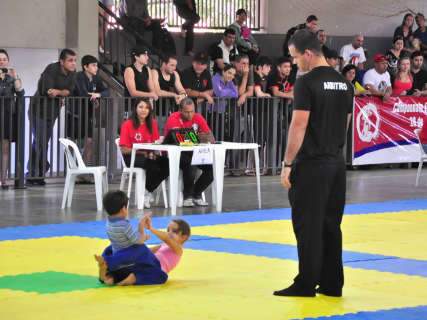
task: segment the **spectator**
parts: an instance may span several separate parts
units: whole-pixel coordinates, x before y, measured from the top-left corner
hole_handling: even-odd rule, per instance
[[[184,207],[203,206],[209,206],[207,202],[203,201],[201,196],[205,189],[210,185],[213,180],[213,174],[212,165],[202,165],[196,166],[203,171],[202,173],[195,183],[196,168],[191,165],[192,156],[192,152],[184,152],[181,154],[180,165],[183,175],[183,181],[184,187],[183,194],[184,200],[183,205]],[[179,111],[171,114],[166,122],[164,130],[164,136],[166,137],[169,131],[176,128],[194,128],[201,141],[210,142],[215,142],[211,131],[206,121],[201,114],[195,112],[195,105],[192,99],[186,98],[181,101]]]
[[[262,56],[257,59],[255,67],[254,78],[254,92],[257,97],[272,97],[268,92],[268,77],[270,73],[272,64],[271,60],[268,57]]]
[[[293,99],[293,87],[295,82],[295,78],[291,76],[292,66],[292,60],[286,57],[283,57],[278,59],[277,65],[277,69],[275,73],[270,77],[268,87],[270,91],[272,96],[290,99]]]
[[[345,45],[341,48],[340,55],[343,59],[343,63],[342,68],[348,64],[352,64],[357,66],[359,70],[364,70],[364,63],[366,62],[366,58],[365,53],[363,47],[364,39],[363,35],[356,35],[353,39],[352,43]]]
[[[260,155],[261,153],[260,166],[262,169],[261,174],[263,175],[267,173],[267,163],[266,159],[267,155],[267,141],[272,132],[270,125],[266,125],[267,121],[274,118],[272,112],[271,104],[272,100],[270,99],[263,99],[255,101],[257,102],[253,110],[253,122],[255,126],[254,131],[254,141],[261,146]],[[268,78],[271,72],[272,62],[267,56],[260,56],[257,60],[255,67],[254,78],[254,92],[256,97],[261,98],[268,98],[272,96],[268,92]],[[248,162],[250,165],[250,158],[251,154],[249,152],[248,158]],[[246,170],[247,175],[251,170]]]
[[[120,132],[120,148],[125,162],[128,167],[130,167],[132,147],[133,143],[153,143],[160,139],[159,134],[158,125],[152,113],[152,107],[148,99],[139,98],[134,101],[134,105],[130,119],[123,122]],[[157,155],[150,151],[139,150],[136,155],[134,165],[135,167],[144,169],[146,172],[146,185],[145,183],[146,193],[144,199],[144,206],[150,209],[153,198],[152,192],[157,189],[160,183],[169,176],[169,165],[167,157]]]
[[[242,54],[246,54],[250,59],[251,65],[255,62],[257,57],[259,53],[259,48],[257,43],[254,37],[250,33],[250,29],[245,25],[247,18],[247,13],[245,9],[238,9],[236,12],[236,21],[228,27],[235,31],[236,37],[236,41],[237,47],[241,55]]]
[[[409,92],[412,87],[413,83],[413,79],[410,70],[411,70],[410,59],[409,57],[402,57],[398,63],[398,71],[394,80],[393,79],[393,84],[392,89],[393,87],[392,95],[397,96],[404,96]]]
[[[212,80],[214,96],[221,98],[238,98],[238,91],[236,86],[233,81],[236,74],[236,70],[234,66],[229,64],[226,64],[223,69],[221,73],[218,73],[213,76]]]
[[[321,29],[319,29],[316,33],[318,39],[321,45],[323,55],[325,56],[329,49],[326,45],[327,40],[327,36],[325,30]]]
[[[178,105],[187,95],[187,94],[181,82],[180,77],[177,71],[177,60],[176,56],[170,55],[166,55],[162,60],[161,67],[152,71],[153,78],[153,82],[156,95],[160,97],[169,97],[173,98]]]
[[[99,20],[98,30],[99,48],[99,53],[104,54],[105,52],[105,37],[108,31],[109,24],[108,23],[109,14],[107,14],[104,10],[100,9],[99,13],[103,16]],[[113,0],[101,0],[101,1],[107,9],[114,13],[115,1]]]
[[[414,32],[413,37],[419,39],[420,41],[421,51],[427,52],[427,31],[425,19],[424,15],[421,13],[417,13],[415,20],[418,27],[418,29]]]
[[[59,61],[48,65],[42,73],[37,86],[37,90],[30,106],[30,118],[33,137],[31,153],[27,166],[28,171],[27,176],[27,184],[32,185],[36,184],[41,186],[45,185],[44,174],[49,170],[50,166],[47,156],[48,145],[53,133],[53,127],[65,100],[61,98],[68,97],[74,91],[75,81],[76,59],[76,53],[70,49],[63,49],[60,54]],[[47,108],[41,107],[46,105]]]
[[[403,39],[404,44],[404,48],[408,50],[411,46],[411,41],[413,37],[413,29],[412,31],[413,26],[414,18],[412,14],[411,13],[407,13],[404,17],[402,23],[399,27],[396,28],[394,33],[393,38],[395,38],[400,35]]]
[[[394,78],[398,71],[398,63],[399,59],[405,55],[404,44],[403,37],[401,36],[396,36],[393,40],[393,47],[389,50],[386,52],[386,56],[388,63],[388,69],[387,69],[392,79]]]
[[[291,28],[287,31],[283,45],[283,56],[288,57],[290,56],[288,47],[288,43],[293,34],[298,30],[305,29],[306,29],[312,32],[312,33],[316,33],[318,29],[318,18],[314,15],[309,15],[307,18],[305,23],[303,23]]]
[[[156,49],[161,49],[162,29],[161,23],[162,23],[164,19],[152,19],[149,14],[148,7],[148,0],[121,0],[120,3],[119,14],[125,24],[127,24],[140,33],[141,37],[145,31],[152,31],[152,44]],[[138,37],[137,38],[137,44],[140,44]]]
[[[213,94],[212,83],[211,75],[207,69],[208,63],[208,56],[204,53],[197,53],[193,59],[192,66],[186,69],[182,73],[182,83],[189,97],[196,99],[197,104],[207,101],[209,105],[214,103],[212,98]]]
[[[155,92],[154,87],[152,80],[150,68],[148,66],[149,57],[149,53],[147,48],[143,46],[138,46],[133,49],[131,54],[132,56],[133,64],[129,66],[125,69],[124,75],[125,89],[125,97],[136,97],[159,99]]]
[[[242,106],[246,101],[247,98],[253,96],[253,89],[254,85],[253,72],[252,68],[249,65],[249,57],[246,55],[240,55],[235,58],[234,64],[236,69],[235,84],[237,85],[239,96],[237,103],[238,106]]]
[[[209,113],[209,122],[214,132],[216,137],[220,137],[227,141],[230,138],[228,132],[224,132],[224,136],[222,135],[224,127],[223,125],[224,121],[224,114],[226,110],[227,105],[231,107],[231,108],[235,107],[236,100],[238,97],[238,92],[237,87],[233,81],[236,73],[236,70],[234,66],[229,64],[226,64],[221,72],[214,75],[212,79],[213,88],[214,96],[218,98],[210,111],[214,111],[217,113]],[[222,98],[228,98],[226,99],[220,99]]]
[[[83,138],[84,140],[83,158],[86,163],[91,163],[93,160],[93,135],[94,119],[93,115],[95,110],[99,111],[100,103],[99,97],[109,97],[109,90],[106,88],[98,74],[98,61],[94,56],[86,55],[81,60],[82,70],[76,74],[76,81],[73,95],[79,97],[88,97],[90,99],[88,104],[84,103],[84,100],[77,100],[72,101],[73,107],[69,109],[67,131],[67,136],[71,137],[75,140]],[[81,175],[81,182],[88,182],[90,181]]]
[[[230,64],[235,58],[239,53],[235,44],[236,40],[236,34],[235,30],[231,28],[227,28],[224,32],[222,40],[218,43],[213,44],[210,48],[209,53],[211,60],[212,70],[213,74],[221,72],[225,64]]]
[[[386,56],[380,53],[376,53],[374,57],[374,68],[370,69],[365,73],[363,78],[363,82],[365,89],[369,90],[369,94],[375,96],[381,97],[385,101],[389,99],[392,91],[390,76],[387,70],[388,63]]]
[[[185,20],[184,24],[181,25],[182,33],[185,33],[185,54],[190,56],[194,55],[193,51],[194,43],[194,25],[200,21],[200,17],[197,12],[197,8],[195,0],[174,0],[173,2],[176,7],[178,16],[179,16]]]
[[[355,96],[359,96],[364,94],[368,94],[368,91],[364,89],[362,85],[356,80],[356,76],[357,68],[355,65],[349,64],[343,68],[342,73],[342,74],[345,78],[347,80],[353,84]]]
[[[421,96],[427,96],[427,71],[423,70],[422,68],[424,60],[423,55],[420,51],[415,51],[411,56],[411,69],[413,81],[413,85],[409,93],[410,94],[418,97]]]
[[[22,82],[15,69],[9,67],[9,56],[6,50],[0,48],[0,123],[1,129],[0,134],[1,144],[0,149],[1,153],[0,166],[0,185],[3,190],[7,190],[9,187],[6,180],[9,167],[10,147],[10,143],[16,140],[16,133],[18,126],[15,110],[23,107],[21,99],[15,99],[18,97],[23,97],[25,93],[22,84]]]
[[[323,46],[322,49],[322,51],[328,64],[334,69],[339,72],[339,68],[340,58],[337,51],[332,49],[323,50]]]

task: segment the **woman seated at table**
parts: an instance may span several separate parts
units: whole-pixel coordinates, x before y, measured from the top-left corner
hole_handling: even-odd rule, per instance
[[[158,125],[152,113],[152,105],[147,99],[141,98],[134,101],[134,107],[131,117],[121,125],[120,140],[120,148],[126,165],[130,167],[132,147],[134,143],[153,143],[160,138],[159,136]],[[169,176],[169,166],[167,157],[160,156],[150,151],[138,150],[135,159],[134,167],[146,169],[146,191],[144,205],[146,208],[150,208],[150,203],[153,199],[152,192],[158,187],[161,182]]]

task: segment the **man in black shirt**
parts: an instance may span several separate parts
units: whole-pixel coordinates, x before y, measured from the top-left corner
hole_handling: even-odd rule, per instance
[[[316,35],[321,45],[322,52],[325,57],[327,50],[329,50],[329,49],[326,45],[327,40],[327,36],[325,31],[326,30],[320,29],[316,32]]]
[[[407,94],[419,97],[420,96],[427,96],[427,71],[423,70],[422,68],[424,61],[423,54],[419,51],[415,51],[411,56],[411,71],[413,78],[413,85],[411,89]]]
[[[288,45],[289,40],[296,31],[299,30],[305,29],[310,31],[314,33],[316,33],[318,29],[318,18],[314,15],[310,15],[306,18],[306,22],[298,25],[291,28],[287,31],[283,45],[283,56],[287,57],[289,56],[289,52]]]
[[[206,101],[210,104],[214,104],[213,97],[213,90],[211,76],[207,69],[208,63],[208,56],[204,53],[197,53],[193,59],[192,66],[186,69],[182,73],[182,84],[186,91],[188,96],[197,100],[197,104]]]
[[[267,57],[261,55],[257,60],[255,65],[254,80],[254,92],[256,97],[271,97],[271,95],[267,92],[268,88],[268,77],[270,73],[272,64],[271,60]]]
[[[308,73],[297,79],[294,90],[294,108],[281,175],[282,183],[289,191],[289,200],[292,207],[292,221],[297,243],[299,262],[299,272],[291,286],[273,293],[279,296],[299,296],[314,297],[317,292],[326,295],[340,297],[344,281],[342,258],[342,236],[340,226],[345,205],[346,175],[343,148],[353,106],[353,86],[328,65],[321,51],[320,43],[314,34],[307,30],[301,30],[296,32],[289,42],[289,51],[296,60],[299,69]]]
[[[272,96],[290,99],[293,99],[293,87],[295,82],[295,78],[292,72],[292,62],[290,58],[284,57],[278,58],[277,66],[277,70],[271,76],[268,81],[268,88],[272,95]]]
[[[68,96],[73,92],[75,83],[76,57],[75,52],[69,49],[63,49],[60,54],[59,61],[55,63],[49,64],[43,72],[38,82],[37,91],[32,99],[30,106],[30,116],[33,138],[30,160],[27,165],[28,172],[27,175],[27,184],[32,184],[45,185],[45,181],[41,179],[50,167],[47,157],[48,144],[53,132],[53,127],[55,122],[64,103],[64,97]],[[31,180],[35,177],[39,179]]]

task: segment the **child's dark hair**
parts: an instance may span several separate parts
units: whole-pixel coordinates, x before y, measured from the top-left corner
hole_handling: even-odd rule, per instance
[[[235,66],[231,64],[225,64],[223,70],[222,69],[222,74],[223,74],[227,71],[231,69],[234,69],[235,71]]]
[[[191,230],[190,226],[185,220],[179,219],[173,219],[172,221],[178,225],[178,230],[182,235],[190,237],[191,235]]]
[[[128,204],[128,199],[127,194],[120,190],[116,190],[114,191],[110,191],[105,194],[103,198],[103,204],[104,208],[108,215],[114,215],[118,213],[122,208],[127,206]]]

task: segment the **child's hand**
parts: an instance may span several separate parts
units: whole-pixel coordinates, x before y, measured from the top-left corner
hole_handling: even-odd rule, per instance
[[[148,213],[146,214],[141,218],[140,223],[140,227],[147,229],[149,229],[149,225],[151,225],[151,213]]]
[[[151,230],[152,226],[152,221],[151,216],[148,216],[145,222],[146,223],[145,227],[147,230]]]

